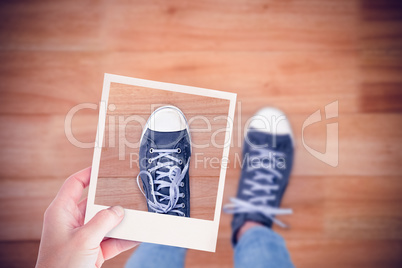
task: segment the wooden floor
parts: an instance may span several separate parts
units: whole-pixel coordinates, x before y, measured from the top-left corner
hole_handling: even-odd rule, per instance
[[[67,140],[64,128],[66,113],[79,103],[99,103],[104,72],[238,93],[233,145],[230,154],[232,161],[241,150],[243,124],[257,109],[268,105],[278,107],[287,113],[295,132],[296,146],[295,165],[288,190],[283,201],[283,207],[293,207],[294,215],[282,217],[292,228],[278,231],[285,239],[296,267],[402,267],[402,3],[397,0],[342,0],[258,1],[243,0],[169,1],[44,0],[40,1],[0,1],[0,10],[0,178],[0,267],[32,267],[36,259],[44,211],[67,176],[91,164],[93,149],[77,148]],[[317,123],[305,129],[304,138],[307,145],[321,152],[325,150],[326,123],[339,122],[339,165],[334,168],[316,159],[306,151],[301,141],[303,123],[310,114],[335,101],[339,102],[339,117]],[[190,250],[186,262],[189,267],[231,267],[233,263],[230,242],[230,216],[222,215],[216,254]],[[73,135],[82,142],[92,142],[95,138],[98,110],[85,109],[77,113],[72,124]],[[235,193],[240,169],[230,164],[226,180],[224,202]],[[121,267],[131,252],[127,252],[106,263],[103,267]]]

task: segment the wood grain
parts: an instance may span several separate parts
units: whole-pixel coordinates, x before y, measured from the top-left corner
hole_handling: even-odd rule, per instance
[[[401,177],[383,176],[299,176],[293,175],[281,206],[294,208],[294,215],[281,218],[291,225],[291,230],[275,229],[287,238],[307,239],[311,238],[318,239],[328,238],[341,239],[351,238],[356,239],[381,239],[390,238],[394,240],[401,239],[402,235],[400,231],[402,223],[400,219],[401,213],[397,206],[401,201],[400,193],[402,189]],[[1,181],[1,205],[4,210],[0,218],[6,229],[2,229],[0,233],[0,239],[13,241],[26,239],[33,240],[40,238],[42,220],[44,211],[56,194],[63,181],[63,178],[56,179],[44,178],[21,178]],[[236,192],[239,174],[238,170],[229,169],[225,185],[224,203],[229,202],[229,197],[234,196]],[[230,238],[230,224],[231,216],[222,213],[220,231],[220,236]],[[127,191],[121,190],[122,195],[131,194],[131,189],[136,190],[134,179],[125,178],[124,183],[129,186]],[[202,192],[202,196],[208,197],[211,193]],[[100,184],[108,182],[100,179]],[[203,192],[208,188],[202,187]]]
[[[240,170],[234,163],[235,155],[240,153],[245,121],[259,109],[267,105],[278,107],[287,113],[295,134],[296,144],[295,166],[282,206],[294,208],[294,215],[280,218],[292,227],[288,230],[276,229],[285,239],[296,267],[402,267],[401,201],[401,134],[402,4],[396,0],[342,0],[338,1],[306,0],[283,1],[263,0],[148,1],[104,0],[60,1],[0,1],[0,8],[0,226],[0,263],[5,267],[33,267],[35,262],[40,238],[43,213],[66,177],[91,164],[93,149],[75,147],[67,138],[64,129],[65,117],[70,109],[83,102],[99,104],[104,72],[154,80],[234,92],[238,94],[234,133],[223,202],[235,194]],[[339,166],[333,169],[312,157],[304,148],[301,138],[301,128],[305,118],[335,100],[339,100],[339,117],[331,122],[339,123]],[[216,254],[190,250],[186,262],[187,267],[233,267],[233,254],[229,240],[231,216],[222,214]],[[78,141],[90,143],[95,139],[98,110],[86,108],[76,113],[70,128]],[[326,121],[307,127],[304,134],[306,144],[321,152],[325,151]],[[122,267],[131,251],[105,263],[104,267]],[[128,124],[126,133],[135,133],[136,125]],[[208,169],[200,169],[200,178],[207,177]],[[119,177],[126,184],[132,183],[129,176]],[[116,178],[108,174],[102,184]],[[134,194],[135,188],[128,188],[127,195]]]
[[[358,20],[357,13],[358,1],[342,1],[338,4],[316,0],[308,0],[286,3],[271,1],[259,1],[251,3],[245,0],[238,0],[229,5],[224,1],[204,1],[197,3],[191,3],[184,1],[136,1],[135,5],[125,0],[111,2],[105,1],[98,2],[90,1],[63,1],[57,4],[50,1],[21,3],[6,2],[2,4],[3,23],[0,40],[4,40],[3,49],[47,50],[54,48],[61,50],[85,49],[98,50],[182,51],[212,50],[216,51],[239,50],[298,50],[342,49],[357,48],[355,32]],[[40,35],[32,34],[40,31]],[[58,22],[54,23],[56,17]]]
[[[385,121],[382,114],[372,114],[341,114],[338,120],[340,141],[339,146],[339,168],[333,168],[316,159],[305,150],[301,138],[301,130],[303,122],[310,115],[293,115],[288,117],[294,130],[296,145],[296,159],[293,174],[302,175],[399,175],[401,171],[400,161],[401,157],[401,146],[400,139],[402,130],[396,126],[401,125],[402,116],[398,113],[388,114]],[[17,115],[2,115],[0,119],[0,123],[6,131],[0,132],[0,144],[2,148],[0,175],[6,178],[24,176],[28,169],[30,175],[35,177],[46,176],[66,177],[78,170],[82,169],[91,164],[93,150],[91,148],[85,149],[76,147],[67,140],[64,129],[64,116],[40,115],[26,117]],[[93,110],[94,116],[86,115],[78,116],[74,119],[72,127],[76,140],[89,143],[95,140],[97,116]],[[313,148],[320,150],[326,142],[325,121],[305,129],[305,143]],[[233,138],[233,142],[230,153],[230,167],[234,167],[235,153],[240,153],[243,140],[244,126],[235,120]],[[245,123],[250,115],[242,115],[242,119]],[[208,176],[204,172],[201,176]]]
[[[246,104],[241,107],[248,114],[253,114],[257,108],[267,105],[277,106],[289,114],[311,113],[311,105],[328,103],[336,99],[340,100],[340,110],[349,113],[359,113],[357,88],[359,84],[355,77],[359,74],[359,54],[353,51],[312,51],[302,52],[298,51],[258,52],[243,51],[218,53],[209,51],[197,52],[150,52],[146,53],[126,51],[122,52],[86,52],[56,51],[48,53],[37,51],[32,52],[18,51],[0,51],[0,61],[8,64],[0,66],[0,76],[3,85],[0,112],[10,114],[58,114],[65,115],[73,106],[86,102],[98,104],[100,100],[100,91],[104,72],[160,81],[233,92],[238,94],[238,102]],[[398,69],[393,72],[397,80]],[[20,73],[25,79],[18,79]],[[378,66],[377,73],[382,67]]]

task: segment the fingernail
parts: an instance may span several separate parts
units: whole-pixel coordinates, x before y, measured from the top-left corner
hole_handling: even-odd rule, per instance
[[[116,214],[117,216],[122,217],[124,214],[124,209],[120,206],[114,206],[109,209],[113,210]]]

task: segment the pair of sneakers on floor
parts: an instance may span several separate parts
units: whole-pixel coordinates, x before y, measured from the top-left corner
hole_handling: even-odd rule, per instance
[[[236,243],[237,234],[241,226],[248,221],[257,222],[270,228],[274,222],[282,227],[286,226],[274,216],[293,213],[290,209],[280,209],[279,206],[288,182],[293,161],[293,142],[290,124],[282,112],[273,108],[264,108],[255,114],[247,130],[243,147],[242,169],[236,198],[231,198],[231,203],[224,206],[224,212],[234,214],[232,222],[232,242]],[[173,106],[165,106],[156,110],[149,118],[141,136],[139,157],[140,161],[140,172],[137,177],[137,183],[147,202],[148,211],[152,212],[179,216],[190,217],[190,190],[189,169],[191,154],[191,140],[189,128],[185,117],[181,110]],[[142,188],[139,181],[142,180]]]

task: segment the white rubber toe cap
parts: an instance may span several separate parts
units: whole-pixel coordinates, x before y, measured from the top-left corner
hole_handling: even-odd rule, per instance
[[[164,106],[157,109],[150,117],[147,124],[147,128],[148,128],[154,131],[165,132],[170,132],[179,131],[183,130],[187,128],[187,123],[183,113],[182,114],[181,110],[174,106]]]
[[[289,122],[285,114],[281,110],[274,108],[270,107],[266,107],[258,111],[250,120],[249,128],[252,128],[261,131],[277,135],[284,135],[289,134],[293,137],[292,130]]]

